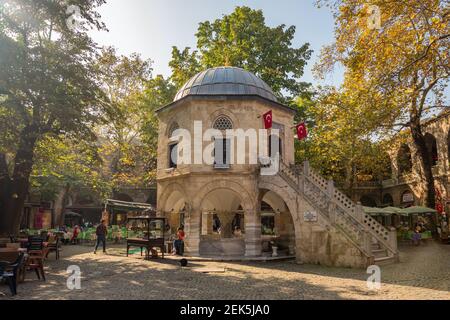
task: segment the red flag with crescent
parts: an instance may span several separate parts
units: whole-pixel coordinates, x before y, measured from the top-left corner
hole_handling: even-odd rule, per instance
[[[271,129],[272,127],[272,110],[271,110],[267,112],[263,115],[264,125],[265,129]]]
[[[304,139],[308,136],[307,128],[305,123],[301,123],[296,126],[297,134],[297,136],[300,141]]]

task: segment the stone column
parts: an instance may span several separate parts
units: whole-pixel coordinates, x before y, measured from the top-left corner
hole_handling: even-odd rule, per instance
[[[246,211],[245,214],[245,256],[252,257],[261,256],[262,250],[261,225],[261,218],[259,210],[257,211]]]
[[[362,224],[364,217],[365,214],[363,208],[360,202],[358,202],[355,207],[355,211],[356,217]]]
[[[185,244],[185,252],[193,256],[199,256],[199,248],[201,228],[201,213],[200,209],[191,209],[188,217],[186,217],[185,224],[186,222],[185,229],[186,233]]]

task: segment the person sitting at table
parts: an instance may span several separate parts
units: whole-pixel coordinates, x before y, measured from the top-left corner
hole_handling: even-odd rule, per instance
[[[414,245],[416,246],[420,245],[421,235],[421,229],[419,225],[418,224],[415,228],[412,238],[413,242]]]
[[[183,256],[184,250],[184,243],[185,233],[182,227],[179,227],[177,231],[176,238],[174,241],[173,248],[174,246],[174,254]]]

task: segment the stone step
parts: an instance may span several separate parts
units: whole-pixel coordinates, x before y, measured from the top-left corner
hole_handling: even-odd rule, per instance
[[[372,254],[376,257],[375,258],[387,257],[388,255],[387,250],[385,249],[374,249],[376,250],[372,250]]]
[[[377,242],[378,243],[372,243],[371,247],[372,247],[373,250],[381,249],[381,245]]]
[[[383,257],[375,257],[374,262],[374,264],[380,266],[387,265],[395,263],[395,259],[394,256],[385,256]]]

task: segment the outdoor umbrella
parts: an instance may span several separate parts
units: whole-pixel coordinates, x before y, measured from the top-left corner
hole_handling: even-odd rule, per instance
[[[407,214],[421,214],[434,213],[438,212],[435,210],[430,208],[418,206],[412,206],[414,207],[409,207],[401,210]]]
[[[403,209],[402,209],[395,207],[390,206],[383,208],[386,213],[391,214],[406,215],[408,214],[404,212]]]
[[[363,209],[365,213],[370,215],[371,216],[384,216],[390,214],[386,212],[385,212],[384,208],[365,207],[364,207],[363,208]]]

